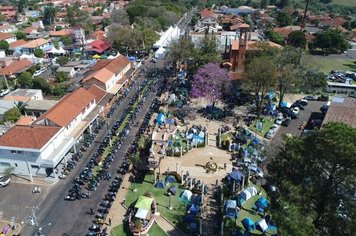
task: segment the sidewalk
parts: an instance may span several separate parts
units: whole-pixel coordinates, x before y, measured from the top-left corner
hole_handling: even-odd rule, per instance
[[[27,176],[25,176],[11,175],[11,183],[24,184],[32,185],[45,186],[49,186],[53,185],[58,182],[59,179],[38,177],[33,177],[33,182],[31,182],[29,177]]]

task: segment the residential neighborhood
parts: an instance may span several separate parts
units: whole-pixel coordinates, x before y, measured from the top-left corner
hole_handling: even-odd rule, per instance
[[[355,231],[356,180],[356,3],[348,0],[260,0],[256,1],[206,0],[121,0],[117,1],[47,0],[17,0],[0,2],[0,234],[8,236],[31,235],[80,235],[97,236],[152,235],[156,236],[215,235],[353,235]]]

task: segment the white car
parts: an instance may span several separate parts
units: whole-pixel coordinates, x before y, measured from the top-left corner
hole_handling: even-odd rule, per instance
[[[264,174],[262,170],[263,169],[258,168],[260,167],[250,165],[248,168],[251,172],[252,172],[257,176],[261,178],[263,178]]]
[[[280,125],[282,124],[283,120],[283,118],[278,118],[275,120],[275,124]]]
[[[38,76],[47,70],[44,68],[43,68],[39,70],[34,72],[33,77],[34,77]]]
[[[9,89],[3,89],[5,90],[0,90],[0,96],[4,96],[8,94],[10,91]]]
[[[266,134],[265,136],[266,138],[271,139],[276,133],[278,129],[278,125],[274,124]]]
[[[297,107],[294,107],[294,109],[293,107],[291,111],[296,115],[298,115],[300,111],[301,110]]]
[[[0,176],[0,187],[3,187],[7,186],[10,182],[10,177],[8,176]]]

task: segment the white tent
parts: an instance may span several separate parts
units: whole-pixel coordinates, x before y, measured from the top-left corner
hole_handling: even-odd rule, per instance
[[[190,201],[190,200],[192,196],[192,192],[189,190],[184,190],[184,191],[181,196],[182,199],[185,200]]]
[[[163,59],[165,57],[166,49],[165,49],[161,46],[155,53],[154,57],[158,59]]]
[[[255,196],[257,193],[257,189],[254,187],[248,187],[246,190],[250,192],[251,196]]]
[[[61,47],[58,49],[59,54],[65,54],[68,52],[66,50]]]
[[[31,61],[31,62],[35,64],[40,63],[42,63],[46,61],[46,59],[42,58],[38,58],[34,56],[34,54],[29,55],[25,54],[23,54],[18,58],[22,59],[26,58],[27,59]]]
[[[180,30],[178,26],[171,26],[163,33],[159,35],[161,35],[160,38],[153,46],[154,49],[158,49],[161,47],[168,47],[171,42],[178,39],[180,35]]]
[[[261,220],[255,223],[256,228],[261,231],[264,232],[267,230],[268,226],[265,220],[266,219],[261,219]]]
[[[140,208],[139,207],[135,215],[136,218],[145,219],[146,219],[148,212],[148,210]]]
[[[57,49],[54,47],[52,47],[52,49],[48,51],[45,52],[47,53],[60,54],[58,49]]]

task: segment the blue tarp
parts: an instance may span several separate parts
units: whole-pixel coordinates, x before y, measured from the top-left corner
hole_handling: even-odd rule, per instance
[[[270,92],[266,95],[265,95],[264,99],[268,99],[269,100],[273,99],[276,95],[276,93],[274,92]]]
[[[157,119],[157,124],[160,125],[165,122],[165,115],[163,113],[159,113]]]
[[[168,183],[172,183],[177,181],[176,180],[174,176],[170,175],[166,178],[166,182]]]
[[[243,225],[246,230],[249,231],[253,230],[255,228],[255,224],[252,219],[251,219],[247,217],[248,218],[243,219],[242,222]]]
[[[188,214],[195,215],[198,213],[199,209],[200,208],[196,205],[194,204],[190,204],[192,205],[188,206],[187,211],[190,213]]]
[[[281,103],[281,107],[288,107],[287,102],[283,100]]]
[[[258,144],[260,143],[260,140],[258,138],[254,138],[252,141],[253,143]]]
[[[228,217],[237,218],[238,214],[237,209],[237,205],[235,200],[230,200],[230,199],[226,201],[224,207],[224,216]]]
[[[243,179],[244,176],[240,171],[236,170],[232,172],[229,174],[229,177],[233,180],[237,181],[241,183]]]
[[[165,185],[165,182],[163,181],[159,181],[155,184],[155,188],[164,189]]]
[[[255,203],[255,206],[256,210],[260,212],[264,212],[264,211],[267,207],[269,203],[268,204],[268,200],[264,197],[259,198]]]
[[[172,195],[176,195],[178,190],[177,187],[173,186],[168,189],[168,190]]]

